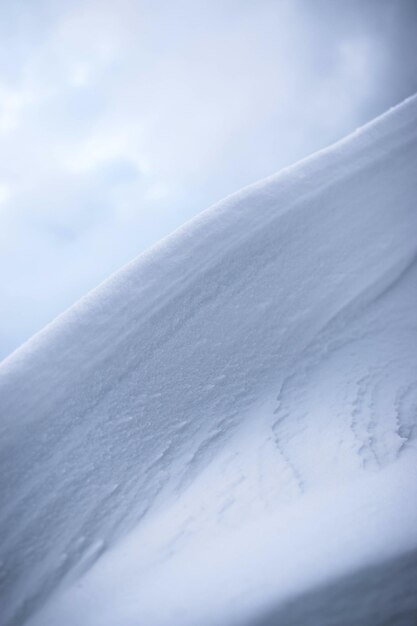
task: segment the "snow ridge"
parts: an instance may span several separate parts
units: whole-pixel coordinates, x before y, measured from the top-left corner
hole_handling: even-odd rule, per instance
[[[209,537],[219,563],[226,530],[240,528],[233,548],[239,556],[247,540],[243,526],[255,519],[271,531],[272,519],[290,506],[300,507],[317,493],[326,512],[326,493],[359,480],[374,487],[373,474],[402,481],[405,499],[415,492],[415,481],[407,481],[398,468],[409,468],[410,455],[415,455],[417,343],[417,261],[416,163],[417,159],[417,100],[415,96],[333,147],[222,201],[107,280],[0,365],[0,481],[4,504],[0,513],[1,624],[21,624],[41,608],[38,624],[88,624],[89,598],[105,587],[92,623],[125,625],[232,624],[237,615],[235,596],[245,590],[245,581],[226,564],[224,568],[236,582],[220,592],[204,568],[198,569],[201,536]],[[110,578],[100,574],[110,561],[126,583],[118,546],[131,530],[136,575],[132,616],[119,613],[120,607],[108,606]],[[162,608],[155,598],[159,579],[169,587],[177,577],[188,549],[195,555],[194,579],[213,591],[216,601],[193,603],[180,586]],[[241,610],[252,611],[281,594],[276,569],[263,567],[262,548],[251,557],[265,574],[248,588]],[[405,503],[394,513],[403,538],[391,544],[394,552],[417,540],[407,525],[413,518]],[[383,509],[383,496],[373,504],[382,521],[372,558],[386,541],[393,509]],[[86,595],[70,586],[84,573]],[[69,600],[54,593],[58,585],[69,588]],[[278,556],[283,545],[279,534],[272,541]],[[347,496],[339,505],[355,510]],[[363,557],[356,537],[353,554]],[[181,620],[172,618],[182,601]],[[335,566],[329,555],[326,573]],[[358,566],[353,557],[345,568]]]

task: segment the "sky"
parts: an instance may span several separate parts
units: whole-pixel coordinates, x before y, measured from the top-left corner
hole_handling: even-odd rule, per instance
[[[337,140],[417,91],[417,2],[411,0],[33,0],[0,0],[0,360],[97,284],[149,246],[225,195],[272,173]]]

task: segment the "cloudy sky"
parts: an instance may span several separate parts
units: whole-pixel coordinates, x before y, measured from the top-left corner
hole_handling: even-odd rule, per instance
[[[165,234],[228,193],[269,174],[334,141],[417,90],[417,2],[413,0],[39,0],[0,0],[0,355],[1,359],[92,287]]]

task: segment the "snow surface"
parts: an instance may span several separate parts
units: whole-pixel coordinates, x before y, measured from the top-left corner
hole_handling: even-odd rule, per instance
[[[415,96],[334,146],[224,200],[151,249],[85,297],[0,365],[0,490],[0,623],[5,626],[27,623],[31,626],[198,626],[253,624],[294,597],[374,565],[378,568],[417,549],[417,312],[417,100]],[[344,603],[333,623],[348,624],[349,603]],[[416,623],[409,596],[404,624]],[[378,588],[363,603],[379,602]]]

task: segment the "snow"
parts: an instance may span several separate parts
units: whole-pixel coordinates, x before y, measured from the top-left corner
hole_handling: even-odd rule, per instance
[[[5,625],[60,626],[171,626],[252,624],[291,598],[373,565],[381,567],[417,547],[416,425],[417,421],[417,210],[417,100],[415,96],[339,143],[270,178],[225,199],[148,251],[85,297],[0,365],[0,480],[3,505],[0,514],[0,622]]]

